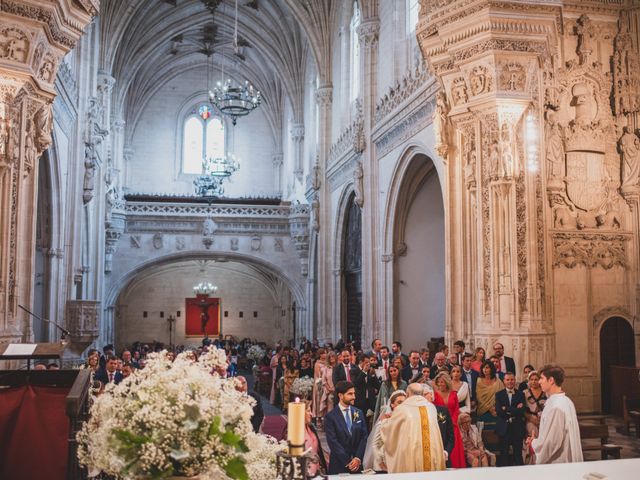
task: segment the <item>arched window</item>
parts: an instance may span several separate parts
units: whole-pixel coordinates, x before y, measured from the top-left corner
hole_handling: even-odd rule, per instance
[[[225,134],[224,125],[221,119],[216,116],[212,116],[213,111],[209,105],[203,104],[192,111],[185,121],[183,135],[183,160],[182,171],[186,174],[202,174],[203,170],[203,159],[206,157],[212,157],[216,158],[224,156],[225,152]]]
[[[359,96],[360,82],[360,45],[357,30],[360,24],[360,11],[357,2],[353,2],[353,14],[350,26],[350,62],[351,66],[350,71],[350,101],[354,101]]]

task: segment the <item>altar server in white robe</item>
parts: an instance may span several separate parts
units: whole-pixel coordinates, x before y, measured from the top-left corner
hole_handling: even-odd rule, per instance
[[[407,387],[407,398],[401,405],[396,408],[391,416],[381,427],[385,461],[388,473],[420,472],[442,470],[446,469],[444,450],[437,417],[437,408],[423,397],[423,384],[413,383]]]
[[[577,414],[573,402],[566,396],[561,387],[564,380],[564,370],[556,365],[547,365],[540,370],[540,386],[547,396],[547,399],[542,412],[538,437],[528,437],[527,442],[531,447],[535,455],[535,464],[582,462],[583,458]]]

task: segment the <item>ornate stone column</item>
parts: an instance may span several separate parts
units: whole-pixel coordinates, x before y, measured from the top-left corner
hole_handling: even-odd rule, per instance
[[[331,140],[331,115],[333,95],[333,88],[331,84],[324,84],[319,86],[316,92],[316,101],[319,107],[318,118],[318,135],[317,154],[319,175],[325,180],[321,182],[318,192],[318,204],[316,208],[317,213],[315,217],[319,225],[328,225],[328,220],[331,216],[327,200],[330,194],[325,175]],[[319,339],[339,338],[340,332],[340,319],[332,318],[331,313],[332,309],[328,303],[331,297],[330,289],[332,284],[332,279],[330,271],[331,259],[329,255],[331,245],[330,228],[320,228],[317,237],[318,261],[318,271],[317,275],[318,289],[317,306],[318,330],[317,335]]]
[[[294,174],[298,181],[302,181],[302,178],[304,170],[303,163],[304,141],[305,130],[304,123],[294,123],[290,131],[294,149],[294,159],[295,163]]]
[[[539,66],[555,47],[556,8],[505,2],[498,8],[489,7],[489,2],[476,2],[472,8],[462,2],[444,1],[423,1],[417,35],[424,57],[443,87],[437,98],[434,125],[436,149],[444,159],[447,167],[446,205],[448,226],[449,298],[446,331],[447,343],[462,338],[474,345],[491,349],[494,340],[503,341],[508,355],[515,356],[518,367],[526,360],[537,364],[549,359],[553,352],[551,341],[552,325],[549,317],[543,315],[541,291],[544,287],[544,242],[538,227],[544,223],[542,197],[540,193],[541,174],[536,156],[540,135],[534,140],[528,137],[540,129],[539,112],[541,107]],[[526,10],[535,11],[535,18],[525,15]],[[532,124],[524,120],[539,119]]]
[[[382,317],[378,312],[381,307],[379,301],[382,297],[379,293],[381,282],[377,281],[380,277],[380,263],[379,252],[377,248],[378,228],[379,223],[375,213],[379,211],[378,179],[379,173],[374,144],[364,145],[364,139],[371,138],[371,131],[375,118],[375,107],[377,100],[377,71],[380,22],[377,16],[377,2],[369,2],[367,10],[362,12],[364,17],[357,31],[360,44],[360,71],[363,124],[362,144],[357,147],[362,150],[360,161],[354,169],[354,186],[356,194],[355,200],[362,210],[362,345],[369,345],[374,337],[385,338],[384,327],[381,323]]]
[[[51,145],[52,113],[51,104],[55,95],[54,85],[57,67],[62,57],[74,47],[84,28],[98,11],[99,0],[59,0],[47,2],[32,0],[18,0],[0,2],[0,125],[0,259],[0,340],[27,340],[30,335],[30,321],[18,308],[18,303],[30,307],[32,298],[37,185],[37,162],[40,154]]]

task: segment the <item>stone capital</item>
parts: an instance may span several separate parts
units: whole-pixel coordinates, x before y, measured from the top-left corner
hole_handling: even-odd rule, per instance
[[[332,103],[332,96],[333,88],[331,84],[327,84],[319,87],[318,88],[315,95],[317,104],[321,107],[326,108],[330,107]]]
[[[380,24],[379,20],[375,18],[362,23],[357,29],[358,38],[360,43],[363,48],[368,49],[375,47],[378,43],[379,38]]]

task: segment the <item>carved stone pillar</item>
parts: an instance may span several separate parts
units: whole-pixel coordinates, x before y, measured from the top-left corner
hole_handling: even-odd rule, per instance
[[[283,161],[283,155],[280,151],[280,153],[276,153],[272,155],[272,164],[274,169],[275,183],[275,189],[277,194],[282,194],[282,172],[281,172]]]
[[[51,145],[52,113],[51,104],[55,95],[54,85],[57,67],[62,57],[74,47],[84,28],[97,12],[99,2],[95,0],[72,1],[64,0],[45,2],[19,0],[0,3],[0,127],[0,270],[0,340],[28,340],[31,334],[30,321],[18,308],[18,303],[30,307],[32,299],[36,209],[37,203],[37,164],[39,156]]]
[[[318,271],[317,275],[318,289],[317,306],[318,329],[317,336],[321,339],[338,338],[339,332],[340,319],[331,317],[332,308],[328,303],[330,300],[332,279],[330,275],[331,258],[329,254],[331,243],[330,228],[321,228],[317,236],[318,262]],[[318,134],[317,157],[320,172],[326,172],[331,139],[331,114],[333,95],[333,88],[330,83],[319,86],[316,92],[316,101],[319,107],[318,116]],[[331,197],[325,177],[318,191],[319,205],[317,218],[319,225],[326,223],[331,214],[328,208],[329,201],[324,201]]]
[[[554,46],[556,8],[504,4],[499,9],[489,8],[489,2],[480,2],[469,8],[460,2],[424,0],[417,35],[425,59],[443,86],[437,98],[434,119],[437,152],[444,158],[447,170],[446,202],[450,273],[446,331],[447,343],[462,338],[475,346],[491,347],[494,341],[501,339],[508,354],[514,355],[518,367],[534,359],[525,356],[523,345],[535,341],[544,341],[552,331],[550,319],[542,315],[542,296],[538,293],[544,284],[544,276],[537,276],[541,265],[544,272],[544,238],[536,226],[542,223],[542,199],[539,193],[540,173],[532,153],[539,150],[537,138],[533,147],[527,135],[525,118],[536,115],[541,107],[539,65]],[[523,10],[536,10],[536,19],[529,19]],[[553,352],[548,348],[538,361],[548,360]]]
[[[370,344],[373,339],[378,337],[393,341],[384,334],[383,316],[378,313],[381,306],[380,301],[383,297],[378,290],[382,282],[376,281],[380,276],[381,267],[376,243],[378,222],[375,213],[379,211],[378,192],[379,179],[378,164],[373,143],[365,146],[364,139],[371,138],[371,131],[375,117],[375,107],[377,100],[377,71],[380,22],[377,16],[377,2],[369,2],[368,14],[373,16],[363,18],[357,31],[360,44],[360,70],[363,125],[362,142],[354,150],[363,152],[354,170],[354,189],[356,193],[355,201],[362,209],[362,342],[363,346]]]

